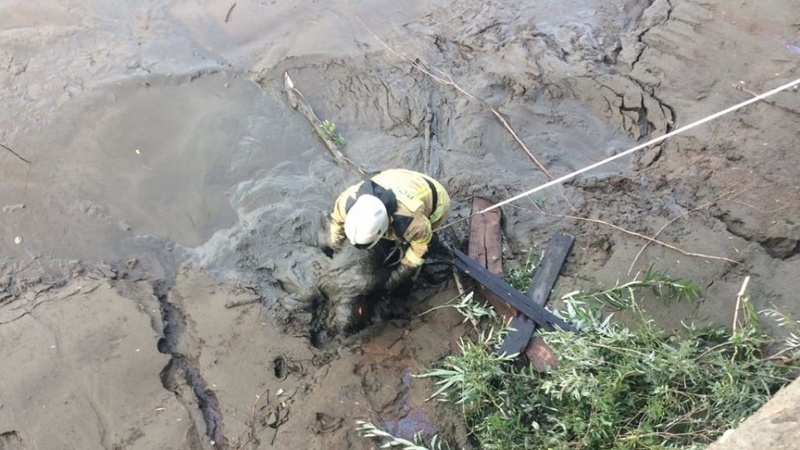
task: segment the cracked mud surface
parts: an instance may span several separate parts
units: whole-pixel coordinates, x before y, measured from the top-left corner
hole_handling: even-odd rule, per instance
[[[467,217],[473,194],[500,200],[548,181],[486,106],[494,106],[553,175],[558,177],[682,126],[800,76],[800,7],[789,0],[728,2],[659,0],[504,2],[305,2],[238,2],[225,22],[230,2],[177,5],[158,0],[141,6],[115,0],[96,5],[14,1],[0,8],[1,143],[0,164],[0,448],[177,448],[367,449],[374,445],[355,433],[355,419],[371,420],[398,434],[439,433],[469,449],[457,411],[425,401],[431,386],[413,376],[456,349],[458,337],[470,333],[450,309],[416,315],[455,296],[452,283],[418,292],[406,301],[407,317],[374,325],[337,352],[315,350],[302,330],[274,313],[276,300],[311,283],[328,259],[315,245],[322,219],[338,191],[356,180],[333,163],[302,117],[287,106],[281,87],[286,70],[320,116],[333,122],[347,140],[346,155],[370,171],[402,165],[431,173],[444,183],[453,198],[452,220]],[[522,261],[530,248],[542,250],[556,230],[575,234],[576,242],[558,286],[561,291],[610,285],[650,266],[701,284],[702,300],[672,308],[651,304],[652,313],[668,328],[689,320],[730,323],[736,294],[746,274],[757,306],[796,314],[800,252],[800,151],[800,91],[794,89],[753,105],[553,189],[504,208],[503,230],[509,259]],[[598,221],[657,238],[684,251],[741,261],[735,265],[652,244]],[[465,246],[467,227],[464,221],[451,229]],[[781,423],[797,422],[796,414],[787,409]],[[411,66],[417,61],[445,84]]]

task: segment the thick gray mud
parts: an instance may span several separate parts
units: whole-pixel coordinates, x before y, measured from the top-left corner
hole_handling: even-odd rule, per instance
[[[414,291],[398,308],[405,313],[371,326],[331,352],[311,346],[308,314],[284,314],[280,300],[314,284],[332,262],[317,245],[335,194],[358,179],[335,164],[308,125],[285,101],[282,75],[287,72],[321,118],[331,120],[346,139],[345,154],[369,171],[401,166],[427,172],[444,183],[453,200],[452,222],[467,218],[475,194],[498,201],[548,181],[490,109],[494,108],[553,176],[561,176],[797,77],[800,9],[789,0],[741,3],[652,0],[499,2],[374,1],[321,3],[300,1],[175,3],[158,0],[140,5],[127,2],[8,2],[0,7],[0,141],[22,157],[0,147],[0,152],[0,352],[0,446],[16,448],[151,448],[371,448],[355,431],[355,419],[371,420],[409,438],[415,431],[441,434],[465,448],[471,448],[456,410],[426,401],[431,386],[412,377],[457,348],[457,339],[469,333],[449,309],[417,315],[456,296],[451,284]],[[689,321],[730,324],[737,290],[747,274],[756,306],[797,314],[800,194],[797,184],[800,98],[796,89],[750,107],[560,186],[502,208],[507,265],[521,261],[531,248],[540,253],[556,230],[577,237],[557,291],[609,286],[651,266],[699,282],[704,296],[694,304],[647,306],[668,329]],[[465,249],[469,222],[460,221],[448,229],[448,242]],[[657,237],[675,248],[650,243],[630,233]]]

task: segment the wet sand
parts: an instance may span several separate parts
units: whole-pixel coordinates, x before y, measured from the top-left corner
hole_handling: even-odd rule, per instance
[[[314,349],[302,333],[288,333],[271,308],[288,288],[309,285],[325,256],[315,245],[315,227],[339,191],[356,179],[335,164],[303,118],[288,106],[281,88],[286,70],[317,112],[347,138],[346,155],[371,171],[400,166],[426,171],[444,183],[454,201],[451,221],[467,216],[473,194],[501,200],[548,180],[479,98],[498,110],[554,177],[565,174],[799,77],[800,7],[787,0],[746,1],[733,6],[721,1],[507,2],[275,2],[257,2],[153,3],[12,2],[0,7],[1,142],[19,155],[0,149],[0,449],[101,448],[371,448],[372,444],[356,435],[355,419],[372,420],[401,435],[438,432],[467,447],[457,411],[425,401],[431,386],[411,375],[431,366],[471,332],[449,308],[417,315],[456,296],[452,282],[409,299],[409,319],[376,324],[351,345],[333,353]],[[555,231],[571,232],[577,239],[557,288],[561,291],[610,285],[650,266],[697,281],[704,292],[699,303],[649,307],[668,329],[685,321],[730,323],[737,292],[745,275],[757,306],[795,314],[800,267],[799,186],[800,96],[795,89],[744,109],[532,198],[503,208],[505,242],[510,260],[522,261],[530,248],[541,251]],[[417,59],[433,74],[450,76],[461,90],[438,81],[410,65]],[[660,239],[685,252],[647,242],[601,222]],[[466,247],[466,221],[451,228]],[[684,253],[690,252],[737,260],[739,264]],[[258,302],[225,309],[227,301]]]

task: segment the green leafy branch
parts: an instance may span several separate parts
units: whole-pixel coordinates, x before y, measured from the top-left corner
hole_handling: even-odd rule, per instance
[[[459,405],[470,430],[484,449],[520,450],[529,448],[607,450],[703,448],[727,429],[737,426],[797,374],[800,355],[800,332],[793,331],[786,341],[764,334],[745,284],[737,298],[737,319],[732,327],[700,328],[689,324],[679,333],[667,333],[646,316],[639,302],[640,290],[645,290],[664,300],[687,301],[699,297],[699,289],[690,282],[675,279],[651,269],[642,276],[599,292],[576,291],[563,297],[564,305],[558,313],[572,322],[581,322],[580,334],[558,330],[539,334],[558,356],[559,364],[543,374],[493,352],[503,333],[481,333],[475,342],[460,342],[460,354],[449,355],[440,366],[418,376],[436,379],[433,398]],[[608,306],[636,311],[639,322],[631,327],[612,321],[612,316],[603,312]],[[799,322],[770,310],[766,313],[782,325],[800,328]],[[785,347],[776,353],[769,353],[781,344]]]
[[[337,146],[342,147],[346,146],[346,141],[344,137],[336,131],[336,125],[332,122],[328,120],[323,120],[320,125],[320,128],[324,134],[323,138],[327,138],[334,142]]]
[[[357,425],[356,429],[360,436],[365,437],[378,439],[380,442],[380,448],[393,448],[398,447],[402,450],[445,450],[449,448],[444,441],[440,440],[438,435],[432,437],[428,446],[423,445],[420,435],[416,435],[413,442],[408,440],[397,437],[381,429],[372,423],[358,420],[360,421],[356,421]]]
[[[613,287],[600,291],[573,291],[563,296],[562,300],[570,299],[574,301],[593,301],[612,308],[625,310],[633,309],[637,302],[637,291],[644,289],[650,291],[655,297],[675,301],[693,301],[700,297],[699,287],[691,281],[672,278],[664,272],[657,271],[651,266],[641,279],[638,274],[630,281],[623,284],[616,283]]]

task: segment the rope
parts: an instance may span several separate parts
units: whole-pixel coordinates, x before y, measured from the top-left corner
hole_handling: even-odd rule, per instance
[[[507,199],[493,205],[464,218],[455,221],[438,228],[440,230],[460,222],[495,209],[555,185],[571,179],[579,175],[640,150],[701,125],[727,114],[764,99],[777,93],[799,85],[800,85],[800,78],[747,100],[699,120],[684,126],[625,151],[548,182],[539,186]]]

